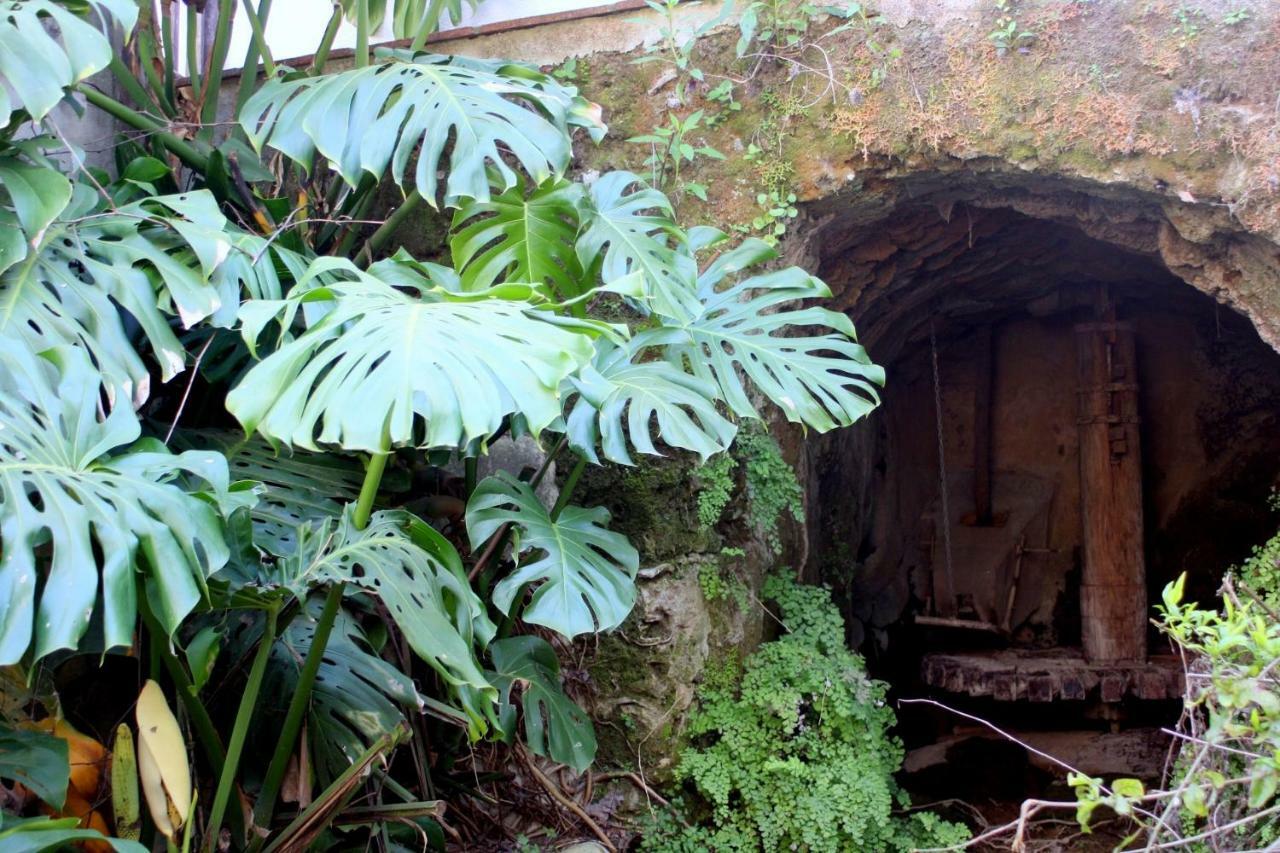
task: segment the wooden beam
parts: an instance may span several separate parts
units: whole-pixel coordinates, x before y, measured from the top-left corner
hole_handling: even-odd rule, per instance
[[[973,422],[974,439],[973,444],[974,455],[973,459],[974,477],[973,481],[974,517],[976,526],[991,526],[993,522],[992,501],[992,391],[994,382],[993,331],[991,323],[977,328],[974,337],[976,369]]]
[[[1076,326],[1078,382],[1081,496],[1083,515],[1083,567],[1081,588],[1082,646],[1090,662],[1138,661],[1146,657],[1147,607],[1144,564],[1143,515],[1136,351],[1131,325],[1110,319]]]

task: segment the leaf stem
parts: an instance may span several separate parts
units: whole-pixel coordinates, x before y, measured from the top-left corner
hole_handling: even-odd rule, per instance
[[[354,523],[357,529],[363,530],[367,526],[372,513],[374,500],[382,478],[391,451],[387,450],[372,455],[366,467],[365,476],[354,513]]]
[[[83,85],[77,88],[89,103],[122,122],[136,129],[145,131],[152,135],[186,165],[197,172],[204,173],[208,168],[208,159],[193,146],[165,130],[165,125],[132,109],[91,87]]]
[[[409,50],[414,53],[422,49],[430,35],[437,30],[436,24],[442,12],[442,0],[430,0],[430,4],[421,19],[414,23],[418,26],[418,30],[415,34]]]
[[[354,62],[356,69],[369,66],[369,31],[370,27],[369,12],[369,0],[357,0],[357,29]]]
[[[252,6],[253,0],[242,0],[246,14],[250,21],[253,37],[247,49],[241,71],[241,77],[236,99],[235,115],[239,115],[240,111],[259,85],[258,62],[261,57],[264,73],[267,78],[274,76],[276,69],[265,36],[264,29],[270,13],[272,0],[260,0],[259,9],[255,11]]]
[[[587,459],[580,456],[575,465],[567,477],[550,514],[551,519],[555,521],[568,503],[586,467]]]
[[[217,12],[218,16],[208,64],[204,71],[203,87],[199,98],[201,127],[197,135],[211,141],[215,128],[222,77],[230,42],[230,33],[234,19],[235,5],[234,0],[219,0]]]
[[[322,73],[326,64],[334,41],[342,20],[342,10],[340,4],[335,2],[330,20],[325,30],[309,70],[312,75],[318,75]]]
[[[254,823],[260,827],[269,827],[277,797],[305,715],[308,709],[314,684],[345,590],[345,583],[336,583],[329,588],[323,609],[315,628],[309,651],[300,671],[277,743],[266,772],[254,813]]]
[[[424,200],[418,190],[414,189],[407,195],[402,203],[374,232],[369,238],[362,249],[358,261],[362,267],[367,267],[372,261],[374,256],[382,246],[395,232],[403,222],[418,206]]]
[[[240,760],[255,706],[277,631],[278,610],[273,608],[266,611],[267,621],[250,670],[228,743],[226,760],[223,766],[208,819],[206,846],[211,851],[216,848],[221,831],[222,820],[233,790]]]

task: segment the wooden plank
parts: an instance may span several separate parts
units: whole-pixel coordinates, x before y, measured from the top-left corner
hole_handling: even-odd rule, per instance
[[[1084,560],[1081,589],[1082,647],[1090,662],[1104,663],[1141,660],[1146,656],[1146,606],[1141,473],[1135,343],[1131,325],[1117,322],[1097,322],[1076,326],[1077,342],[1080,458]]]
[[[975,526],[987,527],[993,524],[992,485],[993,455],[992,450],[992,391],[994,384],[993,329],[989,323],[975,329],[972,343],[975,349],[976,370],[973,419],[974,441],[974,470],[973,489]]]

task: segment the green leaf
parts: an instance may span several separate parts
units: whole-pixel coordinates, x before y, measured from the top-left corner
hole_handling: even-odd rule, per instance
[[[535,285],[550,298],[570,299],[581,295],[587,287],[582,268],[574,251],[574,242],[578,229],[578,210],[582,197],[581,185],[562,180],[545,182],[527,193],[523,181],[487,202],[465,203],[454,216],[450,248],[453,260],[460,273],[463,288],[470,291],[483,290],[505,281],[526,282]]]
[[[492,697],[494,691],[476,663],[473,647],[486,645],[496,631],[482,604],[471,589],[455,549],[440,533],[405,511],[385,511],[374,514],[365,530],[355,529],[350,508],[341,519],[299,528],[298,552],[282,561],[276,577],[302,597],[315,584],[341,582],[349,583],[379,597],[411,648],[450,684],[473,688],[483,697]],[[486,709],[471,704],[465,709],[478,726],[482,726]]]
[[[162,380],[167,381],[184,369],[186,354],[169,325],[173,313],[188,327],[218,311],[222,301],[210,278],[232,249],[224,230],[226,222],[209,192],[196,192],[152,198],[111,211],[97,211],[97,194],[78,184],[75,196],[63,216],[44,229],[42,245],[21,262],[0,273],[0,336],[23,342],[33,353],[68,344],[86,349],[113,398],[121,396],[139,405],[149,397],[150,374],[130,340],[117,305],[123,307],[142,329],[160,363]],[[4,209],[0,207],[0,231],[4,225]]]
[[[69,8],[73,4],[39,0],[7,0],[0,18],[0,131],[12,122],[14,110],[23,109],[33,120],[40,121],[61,101],[67,88],[106,68],[110,63],[114,51],[106,35]],[[77,5],[86,11],[93,10],[105,28],[109,15],[128,32],[137,20],[137,5],[129,0],[85,0]]]
[[[70,771],[68,741],[41,731],[15,729],[0,722],[0,778],[20,783],[30,789],[39,799],[56,809],[61,809],[65,801]]]
[[[634,606],[638,554],[625,537],[604,528],[611,515],[605,508],[564,507],[558,518],[553,519],[528,483],[517,480],[506,472],[501,472],[478,485],[467,505],[466,526],[474,551],[508,522],[517,530],[512,549],[518,556],[538,551],[538,559],[524,562],[495,586],[492,601],[503,613],[511,613],[513,604],[526,584],[539,584],[520,616],[527,622],[548,627],[569,638],[588,632],[610,630],[621,624]]]
[[[668,358],[701,378],[717,383],[728,406],[737,416],[756,417],[743,376],[760,393],[779,406],[790,421],[802,423],[821,432],[848,425],[869,413],[878,403],[877,387],[884,383],[883,369],[871,363],[864,349],[855,342],[853,325],[845,314],[821,308],[789,308],[787,303],[831,295],[825,284],[797,267],[753,276],[717,292],[716,286],[728,275],[774,253],[758,240],[749,240],[718,257],[699,279],[700,312],[682,325],[646,331],[635,337],[634,347],[664,346]],[[818,332],[800,333],[805,328],[816,328]]]
[[[1118,796],[1133,799],[1140,798],[1145,795],[1145,788],[1143,784],[1140,780],[1133,778],[1118,778],[1113,781],[1111,787],[1113,792]]]
[[[316,450],[320,444],[377,452],[391,446],[457,447],[493,433],[508,414],[522,414],[535,434],[560,416],[560,383],[591,357],[590,330],[549,313],[536,311],[527,302],[476,295],[455,296],[407,265],[390,265],[374,271],[387,275],[397,274],[396,287],[343,261],[321,261],[312,270],[338,270],[344,279],[326,287],[296,287],[285,301],[247,303],[241,310],[245,336],[252,346],[260,330],[276,316],[287,330],[304,306],[314,319],[305,331],[252,368],[227,398],[227,407],[248,430],[256,430],[269,440]],[[527,288],[507,288],[515,295],[530,293]]]
[[[43,240],[45,230],[65,209],[72,197],[72,183],[63,175],[54,169],[25,162],[14,157],[0,157],[0,189],[9,197],[9,203],[24,234],[24,244],[33,247],[38,246]],[[22,257],[18,256],[8,263],[0,261],[0,272]]]
[[[419,713],[424,705],[411,678],[373,653],[368,640],[356,619],[345,611],[338,611],[313,688],[307,730],[317,770],[323,781],[331,781],[367,750],[373,742],[405,721],[405,707]],[[314,596],[307,604],[306,613],[293,621],[273,649],[264,683],[265,695],[290,696],[294,693],[300,669],[310,651],[323,600]]]
[[[0,562],[0,665],[18,662],[34,641],[35,660],[59,649],[75,649],[97,610],[101,613],[102,648],[131,645],[136,615],[136,575],[145,575],[151,607],[170,634],[199,601],[206,578],[226,562],[228,554],[218,510],[229,512],[238,502],[228,491],[228,468],[220,454],[193,452],[173,455],[155,441],[141,441],[133,450],[107,457],[109,451],[138,439],[140,427],[130,408],[120,407],[100,418],[98,377],[83,350],[59,349],[36,357],[18,341],[0,338],[0,531],[4,550]],[[173,481],[197,477],[213,489],[203,498],[188,494]]]
[[[583,230],[575,248],[584,269],[598,270],[606,283],[637,271],[643,273],[648,296],[647,307],[656,313],[672,319],[683,320],[696,316],[700,307],[695,291],[696,264],[686,244],[683,233],[676,224],[669,200],[660,192],[645,185],[643,181],[630,172],[616,171],[605,174],[591,186],[583,220]]]
[[[221,648],[222,632],[210,626],[206,626],[198,632],[187,645],[186,656],[192,676],[192,682],[196,691],[200,691],[209,680]]]
[[[517,636],[494,642],[490,648],[496,672],[491,674],[501,693],[500,715],[505,732],[514,732],[516,715],[513,693],[516,686],[523,686],[522,702],[526,743],[533,752],[569,766],[580,773],[589,767],[595,756],[597,744],[590,718],[564,694],[560,681],[560,667],[555,651],[546,641],[534,636]]]
[[[118,853],[147,853],[147,848],[136,842],[106,837],[94,830],[77,828],[80,820],[74,817],[57,819],[42,817],[15,820],[6,814],[1,816],[3,822],[0,826],[0,848],[7,853],[40,853],[64,850],[67,845],[77,842],[94,841],[108,844]]]
[[[489,200],[491,175],[503,190],[515,185],[517,176],[506,160],[512,157],[537,184],[564,171],[571,157],[570,125],[591,123],[589,105],[571,88],[526,67],[509,63],[383,50],[378,64],[317,77],[272,78],[246,104],[239,119],[255,147],[271,146],[310,170],[317,151],[354,187],[366,172],[380,179],[389,169],[397,184],[404,186],[407,163],[417,155],[414,183],[424,199],[435,205],[439,186],[437,173],[445,169],[444,204],[455,207],[461,199]]]
[[[580,393],[566,421],[572,448],[599,465],[594,445],[600,440],[602,455],[611,461],[633,465],[627,442],[642,454],[661,455],[651,440],[651,429],[656,422],[658,437],[667,445],[695,452],[703,459],[728,448],[737,428],[716,410],[719,388],[712,382],[693,376],[670,361],[637,362],[632,346],[618,347],[607,341],[597,341],[597,358],[571,380]]]
[[[282,557],[293,554],[297,547],[298,528],[309,522],[335,519],[341,516],[345,504],[356,500],[364,477],[363,467],[355,458],[282,449],[279,453],[263,440],[228,431],[205,430],[201,431],[178,431],[173,438],[176,446],[217,451],[226,457],[231,476],[238,480],[250,480],[259,484],[258,501],[249,511],[254,525],[253,540],[256,545],[271,554]],[[392,478],[388,475],[383,482],[390,483]]]
[[[1266,806],[1276,795],[1280,780],[1277,776],[1276,772],[1265,767],[1258,767],[1250,783],[1248,798],[1248,807],[1253,810],[1259,810]]]

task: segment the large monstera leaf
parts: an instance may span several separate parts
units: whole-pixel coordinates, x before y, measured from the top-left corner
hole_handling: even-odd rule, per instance
[[[517,711],[514,688],[520,687],[526,743],[533,752],[569,766],[582,773],[594,759],[597,743],[590,717],[563,692],[560,677],[560,666],[555,650],[543,639],[532,636],[518,636],[493,642],[490,650],[495,670],[490,676],[500,691],[499,717],[503,730],[509,739],[514,734]]]
[[[448,172],[442,198],[448,207],[465,198],[488,200],[491,176],[503,190],[515,184],[518,176],[506,161],[513,158],[537,184],[565,170],[571,156],[570,125],[588,125],[598,132],[590,106],[571,88],[523,65],[393,50],[379,51],[380,63],[319,77],[272,78],[246,104],[239,118],[255,147],[271,146],[309,169],[317,153],[325,157],[349,184],[356,185],[366,173],[380,179],[388,170],[402,187],[411,156],[418,156],[414,183],[423,197],[434,205],[439,188],[438,171]]]
[[[0,286],[0,336],[23,342],[33,353],[69,344],[88,351],[113,399],[119,394],[139,406],[149,395],[149,372],[130,338],[118,306],[123,307],[137,323],[158,360],[165,382],[183,370],[187,354],[169,326],[174,314],[188,327],[220,310],[219,289],[209,281],[234,248],[223,230],[227,224],[211,194],[203,191],[154,198],[112,210],[98,210],[95,192],[79,184],[63,210],[51,217],[52,206],[39,209],[21,200],[10,184],[11,207],[0,204],[0,233],[18,221],[25,239],[14,255],[0,251]]]
[[[101,30],[72,10],[73,6],[93,11],[105,27],[109,15],[127,31],[131,30],[137,18],[137,5],[129,0],[90,0],[77,4],[47,0],[7,0],[0,10],[0,132],[12,122],[14,111],[21,109],[38,122],[62,100],[65,89],[108,67],[113,54],[110,42]]]
[[[415,653],[435,669],[447,683],[470,689],[468,695],[493,699],[493,689],[476,663],[474,648],[486,645],[496,632],[482,604],[471,590],[456,550],[440,533],[405,511],[385,511],[374,514],[365,530],[356,529],[349,508],[342,518],[300,528],[296,553],[278,563],[274,581],[291,588],[301,597],[316,584],[346,582],[373,594],[381,601]],[[466,712],[481,726],[488,708],[470,706]]]
[[[163,626],[171,633],[198,602],[207,577],[225,563],[228,557],[219,511],[230,512],[240,502],[229,492],[226,462],[218,453],[188,452],[174,456],[156,442],[139,442],[132,450],[108,456],[114,449],[137,440],[140,429],[131,410],[123,406],[100,418],[98,376],[83,351],[66,348],[35,356],[19,340],[0,339],[0,594],[0,665],[18,662],[34,641],[34,658],[78,646],[97,610],[101,623],[102,649],[130,645],[136,617],[136,574],[145,574],[152,607]],[[205,499],[189,494],[174,484],[174,480],[202,480],[211,490]]]
[[[647,186],[640,178],[627,171],[613,171],[602,176],[591,186],[583,214],[582,231],[574,248],[584,269],[597,271],[606,283],[637,272],[643,276],[647,308],[666,318],[679,321],[695,317],[701,307],[696,294],[697,265],[682,230],[675,223],[670,202],[664,194]]]
[[[578,232],[579,207],[583,196],[581,186],[564,180],[552,180],[528,190],[523,181],[488,201],[465,204],[454,217],[451,251],[453,260],[460,272],[463,288],[470,291],[486,289],[504,281],[527,282],[537,286],[552,297],[571,299],[582,294],[588,285],[573,245]]]
[[[418,712],[425,706],[410,677],[373,653],[368,640],[356,619],[339,609],[316,676],[308,718],[308,738],[316,766],[323,781],[329,781],[348,768],[376,739],[404,721],[406,708]],[[306,613],[293,621],[273,648],[263,688],[267,696],[292,696],[301,667],[311,649],[322,602],[315,596],[308,602]]]
[[[634,605],[638,554],[625,537],[604,527],[611,515],[604,507],[587,508],[567,506],[553,519],[532,488],[503,471],[478,485],[467,505],[466,522],[473,548],[478,548],[505,524],[511,524],[517,532],[513,548],[518,555],[537,553],[539,557],[522,563],[494,587],[493,602],[503,612],[510,613],[514,601],[527,584],[538,584],[520,616],[527,622],[542,625],[570,638],[585,633],[610,630],[623,622]]]
[[[692,375],[672,361],[637,361],[635,347],[602,340],[597,342],[597,357],[572,380],[579,394],[566,422],[572,448],[599,465],[596,444],[601,446],[600,452],[607,460],[628,465],[634,464],[627,445],[644,454],[661,455],[652,441],[651,430],[656,423],[658,437],[667,445],[692,451],[704,459],[729,447],[737,427],[717,411],[719,388],[714,382]]]
[[[856,342],[853,324],[845,314],[817,307],[791,307],[796,301],[832,295],[824,283],[797,267],[751,276],[721,289],[720,285],[734,273],[777,254],[758,240],[749,240],[718,257],[699,278],[700,312],[689,321],[640,333],[632,343],[637,348],[663,346],[669,359],[701,378],[716,383],[725,402],[737,416],[753,417],[757,414],[749,396],[748,384],[779,407],[789,420],[822,431],[850,424],[869,413],[878,403],[877,387],[884,384],[884,370],[871,362],[864,349]]]
[[[520,413],[536,433],[560,416],[559,383],[592,357],[590,326],[570,323],[523,300],[452,294],[406,265],[384,267],[386,277],[396,276],[396,287],[341,260],[313,264],[313,270],[339,270],[345,279],[323,287],[297,286],[287,300],[251,302],[241,307],[245,335],[251,346],[271,319],[280,318],[283,330],[291,327],[298,312],[305,308],[316,321],[249,371],[227,398],[228,408],[248,430],[256,430],[269,440],[316,450],[320,443],[376,453],[389,446],[456,447],[493,433],[508,414]],[[532,290],[526,286],[505,288],[511,295],[528,296]]]

